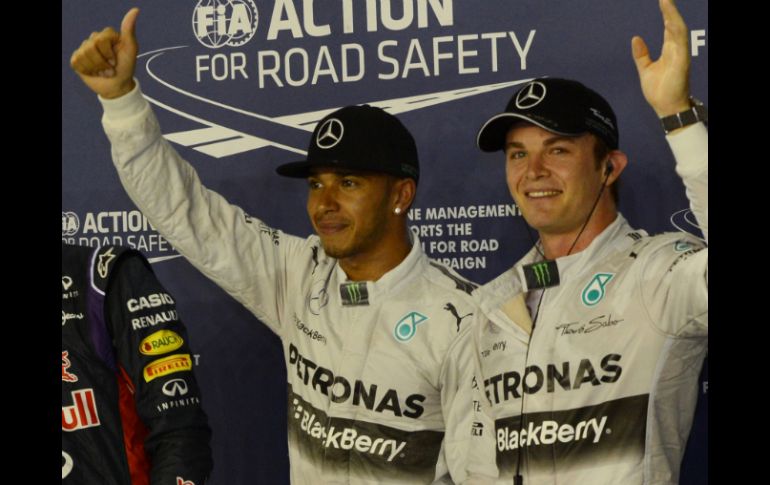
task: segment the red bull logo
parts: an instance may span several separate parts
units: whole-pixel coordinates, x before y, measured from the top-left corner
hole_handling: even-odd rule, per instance
[[[78,377],[74,374],[67,371],[67,369],[72,365],[68,358],[68,351],[62,351],[62,382],[74,382],[78,381]]]
[[[69,406],[62,406],[62,430],[69,432],[75,431],[86,428],[99,426],[100,423],[95,402],[95,397],[93,389],[87,388],[71,392],[73,404]]]

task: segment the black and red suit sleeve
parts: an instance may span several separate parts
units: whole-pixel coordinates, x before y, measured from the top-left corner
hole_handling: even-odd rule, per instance
[[[159,282],[146,259],[136,251],[128,251],[120,255],[111,271],[105,297],[105,320],[112,336],[119,378],[123,383],[121,391],[121,410],[127,454],[132,471],[132,476],[149,474],[149,485],[203,485],[213,467],[210,444],[211,432],[206,415],[201,405],[201,393],[193,371],[194,359],[186,329],[179,317],[174,299]],[[142,465],[142,445],[148,462]],[[137,419],[132,421],[132,412]]]

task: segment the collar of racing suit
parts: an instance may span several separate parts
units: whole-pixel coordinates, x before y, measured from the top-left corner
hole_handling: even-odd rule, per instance
[[[642,230],[633,230],[622,214],[618,213],[616,219],[595,238],[587,248],[580,252],[555,259],[558,268],[560,279],[564,281],[578,277],[592,270],[592,262],[600,261],[611,252],[621,251],[635,243],[635,239],[630,237],[619,237],[625,234],[635,232],[645,237],[647,233]],[[537,261],[542,258],[534,247],[511,268],[498,277],[475,291],[474,295],[484,314],[489,315],[498,311],[504,303],[520,293],[529,292],[523,272],[523,266]]]
[[[411,250],[406,257],[398,265],[387,272],[376,281],[365,281],[368,294],[368,305],[374,305],[380,299],[384,298],[388,294],[399,289],[402,285],[406,284],[415,276],[420,274],[425,271],[424,266],[428,264],[428,259],[422,250],[422,246],[417,235],[409,231],[412,244]],[[349,283],[348,277],[338,263],[335,268],[337,274],[337,281],[343,282],[340,286],[345,283]],[[340,299],[340,290],[334,292],[335,298]]]

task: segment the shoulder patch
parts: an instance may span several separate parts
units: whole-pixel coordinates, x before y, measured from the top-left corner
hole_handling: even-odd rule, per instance
[[[679,254],[669,267],[667,272],[671,272],[677,264],[687,259],[691,256],[706,248],[703,246],[698,246],[685,242],[677,241],[674,246],[674,251]]]
[[[674,251],[678,253],[682,253],[695,248],[695,246],[692,242],[685,240],[678,240],[674,242]]]
[[[456,289],[463,291],[470,295],[478,286],[478,285],[462,278],[456,275],[451,273],[448,269],[441,265],[433,261],[430,261],[430,265],[436,268],[440,271],[447,277],[452,280],[455,284]]]

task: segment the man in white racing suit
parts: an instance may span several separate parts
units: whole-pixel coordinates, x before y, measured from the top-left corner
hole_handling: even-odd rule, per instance
[[[489,119],[478,132],[478,145],[483,151],[504,151],[508,188],[528,224],[539,232],[539,242],[507,272],[475,291],[486,321],[468,334],[475,351],[480,393],[477,397],[487,419],[474,423],[478,453],[469,465],[468,474],[500,483],[532,485],[559,484],[676,484],[698,394],[697,380],[707,348],[707,248],[700,239],[685,233],[670,233],[654,236],[632,228],[618,210],[611,188],[627,165],[627,158],[618,148],[617,120],[607,101],[579,82],[543,77],[527,84],[514,94],[504,112]],[[666,27],[661,57],[653,63],[643,40],[636,36],[631,44],[644,96],[660,118],[700,228],[707,239],[708,132],[703,122],[706,109],[689,98],[689,52],[686,26],[671,0],[660,0]]]
[[[461,328],[480,316],[470,293],[476,286],[426,256],[416,236],[409,234],[406,214],[414,198],[419,174],[416,145],[409,131],[393,116],[370,106],[346,106],[320,120],[311,138],[307,159],[278,167],[279,174],[308,179],[308,213],[317,235],[305,239],[287,235],[252,217],[202,185],[194,169],[164,140],[156,119],[133,77],[137,48],[134,31],[138,9],[127,12],[119,33],[109,28],[90,36],[72,56],[71,66],[99,97],[104,107],[103,126],[111,142],[113,159],[127,193],[162,235],[197,268],[245,306],[282,339],[288,376],[288,430],[291,483],[449,483],[449,469],[463,469],[467,432],[452,438],[445,430],[464,430],[464,426],[447,422],[444,404],[452,401],[461,368],[447,365],[452,343]],[[468,420],[469,412],[452,414],[459,421]]]

